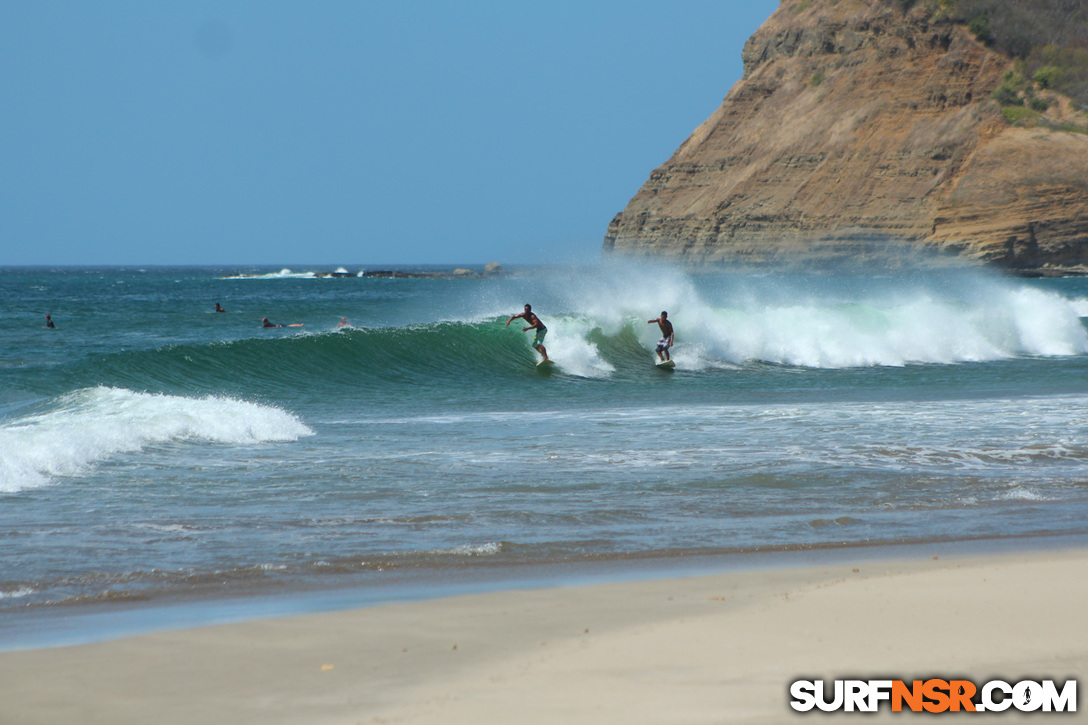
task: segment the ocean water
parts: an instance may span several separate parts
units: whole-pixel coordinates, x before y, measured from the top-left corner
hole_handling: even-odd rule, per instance
[[[0,648],[29,613],[36,621],[168,603],[378,587],[409,572],[418,580],[467,580],[501,569],[527,580],[549,566],[592,567],[611,560],[652,569],[687,557],[925,542],[1003,542],[1088,534],[1088,279],[1027,280],[968,270],[877,276],[823,274],[810,276],[689,275],[666,267],[604,266],[513,269],[504,278],[414,279],[314,276],[318,268],[0,268]],[[549,328],[545,343],[557,367],[543,374],[519,321],[503,324],[528,301]],[[664,308],[676,326],[675,371],[654,367],[657,327],[646,323]],[[261,329],[262,317],[299,327]]]

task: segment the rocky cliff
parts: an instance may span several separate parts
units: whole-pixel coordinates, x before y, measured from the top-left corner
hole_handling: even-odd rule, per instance
[[[785,262],[807,264],[840,258],[902,260],[903,246],[946,258],[952,256],[1040,274],[1088,268],[1088,134],[1061,129],[1088,122],[1067,100],[1051,92],[1045,117],[1028,127],[1012,125],[992,96],[1013,64],[1013,60],[984,46],[963,25],[939,18],[935,4],[880,0],[787,0],[747,43],[743,53],[745,72],[718,109],[660,166],[610,225],[603,246],[607,254],[676,258],[685,262],[765,265]]]

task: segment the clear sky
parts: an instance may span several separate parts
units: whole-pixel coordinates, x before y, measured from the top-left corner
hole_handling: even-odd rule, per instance
[[[11,0],[0,4],[0,264],[442,264],[571,262],[597,259],[607,225],[648,177],[718,105],[742,73],[742,44],[778,6],[778,0],[637,0],[289,2],[273,1],[100,2]]]

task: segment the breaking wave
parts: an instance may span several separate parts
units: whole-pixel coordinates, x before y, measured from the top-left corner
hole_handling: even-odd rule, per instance
[[[545,344],[560,376],[601,380],[644,375],[660,333],[648,320],[667,309],[677,331],[673,357],[679,371],[737,370],[753,364],[774,364],[811,370],[995,361],[1012,358],[1077,356],[1088,353],[1088,333],[1080,317],[1086,302],[1016,281],[968,274],[909,278],[694,276],[670,269],[605,269],[518,281],[518,295],[531,300],[548,328]],[[386,383],[444,387],[482,381],[491,386],[525,378],[538,359],[519,320],[507,327],[504,323],[513,308],[509,286],[494,286],[474,297],[446,302],[443,321],[319,331],[274,330],[231,341],[171,345],[151,350],[130,350],[81,360],[54,371],[50,379],[66,390],[104,386],[189,395],[192,390],[214,390],[239,398],[251,398],[254,391],[295,390],[331,396],[362,388],[376,390]]]
[[[120,454],[139,451],[151,445],[175,441],[244,445],[273,442],[294,441],[313,432],[296,417],[279,408],[221,397],[191,398],[104,387],[77,390],[52,402],[48,411],[0,424],[0,493],[44,485],[59,477],[77,475],[96,463]]]

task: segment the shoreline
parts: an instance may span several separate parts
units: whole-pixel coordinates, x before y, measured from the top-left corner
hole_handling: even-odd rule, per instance
[[[871,556],[872,550],[851,550],[837,562],[484,592],[153,633],[76,646],[0,652],[0,697],[12,722],[233,722],[290,723],[406,722],[776,722],[790,716],[788,686],[794,679],[960,677],[972,680],[1042,678],[1061,680],[1088,675],[1088,626],[1081,615],[1088,592],[1088,546],[1074,548],[945,554],[956,547],[938,543],[906,556]]]
[[[481,561],[448,568],[392,570],[377,578],[361,581],[353,576],[314,587],[314,582],[270,583],[238,593],[224,594],[219,590],[193,591],[182,595],[122,598],[0,611],[0,653],[91,644],[147,634],[268,619],[328,613],[400,603],[421,602],[459,596],[561,587],[574,587],[818,566],[870,560],[892,561],[932,556],[977,556],[1088,549],[1088,533],[1016,536],[1012,537],[866,543],[849,542],[823,546],[776,547],[709,552],[679,552],[540,563]]]

